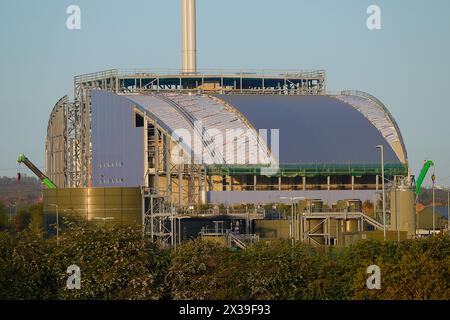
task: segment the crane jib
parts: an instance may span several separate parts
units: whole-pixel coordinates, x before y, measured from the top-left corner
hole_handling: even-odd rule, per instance
[[[52,189],[56,189],[57,187],[54,183],[27,158],[24,155],[20,155],[17,162],[22,163],[30,169],[41,181],[47,188]]]

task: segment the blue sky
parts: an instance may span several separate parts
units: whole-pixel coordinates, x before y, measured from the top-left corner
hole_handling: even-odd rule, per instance
[[[424,159],[429,158],[436,162],[437,184],[450,186],[450,101],[450,0],[317,0],[313,1],[299,0],[197,0],[198,46],[198,68],[326,69],[327,75],[327,89],[331,91],[346,89],[362,90],[374,95],[386,104],[400,126],[406,145],[412,170],[417,176]],[[44,166],[44,142],[49,114],[54,104],[64,94],[73,95],[73,75],[113,68],[179,68],[181,59],[180,20],[180,0],[132,0],[126,1],[104,0],[70,0],[12,1],[0,0],[0,175],[14,176],[18,169],[16,161],[18,153],[26,153],[40,168]],[[366,26],[366,9],[371,3],[381,7],[382,30],[369,31]],[[81,7],[81,30],[68,30],[65,23],[67,18],[66,9],[71,3]]]

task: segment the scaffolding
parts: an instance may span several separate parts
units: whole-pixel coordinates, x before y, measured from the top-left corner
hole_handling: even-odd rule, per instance
[[[143,198],[143,236],[148,237],[153,242],[158,244],[163,247],[171,246],[176,247],[176,212],[173,206],[169,205],[166,198],[158,195],[152,194],[147,188],[142,188]]]

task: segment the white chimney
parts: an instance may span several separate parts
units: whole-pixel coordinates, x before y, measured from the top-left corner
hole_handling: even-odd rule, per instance
[[[197,73],[197,64],[196,57],[197,53],[196,46],[196,0],[182,0],[182,73]]]

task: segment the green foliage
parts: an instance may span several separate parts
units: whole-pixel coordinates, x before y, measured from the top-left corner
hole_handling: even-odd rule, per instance
[[[4,204],[0,202],[0,231],[2,231],[8,228],[9,226],[9,218],[7,210]]]
[[[158,299],[164,296],[164,275],[168,265],[168,261],[164,253],[154,246],[148,244],[142,239],[142,235],[139,229],[130,227],[124,228],[113,228],[108,230],[100,229],[88,225],[73,227],[60,238],[60,246],[54,251],[53,258],[54,273],[58,282],[58,297],[64,299]],[[74,264],[80,267],[82,274],[82,285],[81,290],[69,290],[65,288],[67,277],[66,268]]]
[[[30,229],[13,236],[5,232],[0,234],[0,299],[144,299],[159,299],[165,296],[165,287],[164,277],[169,264],[168,253],[159,249],[143,240],[140,228],[113,228],[106,231],[93,225],[70,222],[70,227],[60,236],[60,245],[57,246],[54,238],[45,240]],[[66,285],[68,276],[66,272],[68,267],[73,264],[78,265],[82,271],[82,283],[81,290],[67,290]]]
[[[348,248],[324,251],[299,244],[292,249],[289,241],[283,241],[266,244],[259,244],[242,251],[230,252],[216,244],[197,240],[183,245],[174,252],[170,273],[171,291],[175,299],[322,299],[332,300],[353,299],[449,299],[449,292],[450,241],[448,235],[422,240],[411,240],[403,242],[399,245],[394,242],[362,241]],[[367,267],[373,264],[380,266],[382,271],[382,290],[367,290],[366,281],[369,276],[366,272]]]
[[[14,221],[13,222],[15,231],[18,232],[24,231],[28,226],[30,223],[31,219],[31,215],[28,209],[29,208],[22,208],[18,209],[14,217]]]
[[[34,204],[29,207],[30,217],[30,221],[28,227],[30,231],[38,235],[42,234],[43,232],[43,203],[36,203],[38,204]]]
[[[65,223],[66,227],[61,233],[58,247],[54,238],[45,239],[31,227],[14,235],[0,231],[0,299],[197,299],[325,299],[330,300],[353,299],[450,299],[450,237],[443,235],[426,239],[405,241],[398,244],[394,242],[362,241],[346,248],[320,249],[298,244],[294,247],[287,241],[260,243],[245,250],[233,251],[210,241],[195,240],[187,242],[173,250],[159,248],[143,239],[140,228],[124,227],[101,228],[70,217]],[[377,264],[381,269],[381,290],[367,290],[367,266]],[[81,268],[81,290],[67,290],[66,285],[68,277],[67,268],[74,264]]]
[[[450,238],[444,235],[422,240],[408,240],[398,244],[394,242],[371,242],[367,241],[361,242],[350,248],[346,254],[348,263],[354,271],[352,290],[354,299],[380,299],[384,300],[393,299],[444,299],[450,299],[450,254]],[[382,290],[367,290],[365,282],[367,278],[366,269],[371,264],[376,264],[381,268]]]
[[[226,266],[230,254],[226,248],[214,243],[198,239],[186,243],[182,246],[172,253],[172,262],[169,270],[168,277],[173,300],[174,299],[193,299],[197,300],[210,299],[220,299],[226,297],[227,286],[228,278],[224,277],[223,267]]]
[[[24,232],[18,233],[14,238],[4,232],[0,234],[0,300],[5,299],[50,299],[54,298],[55,286],[55,278],[52,272],[51,262],[52,254],[52,249],[49,243],[28,232]]]

